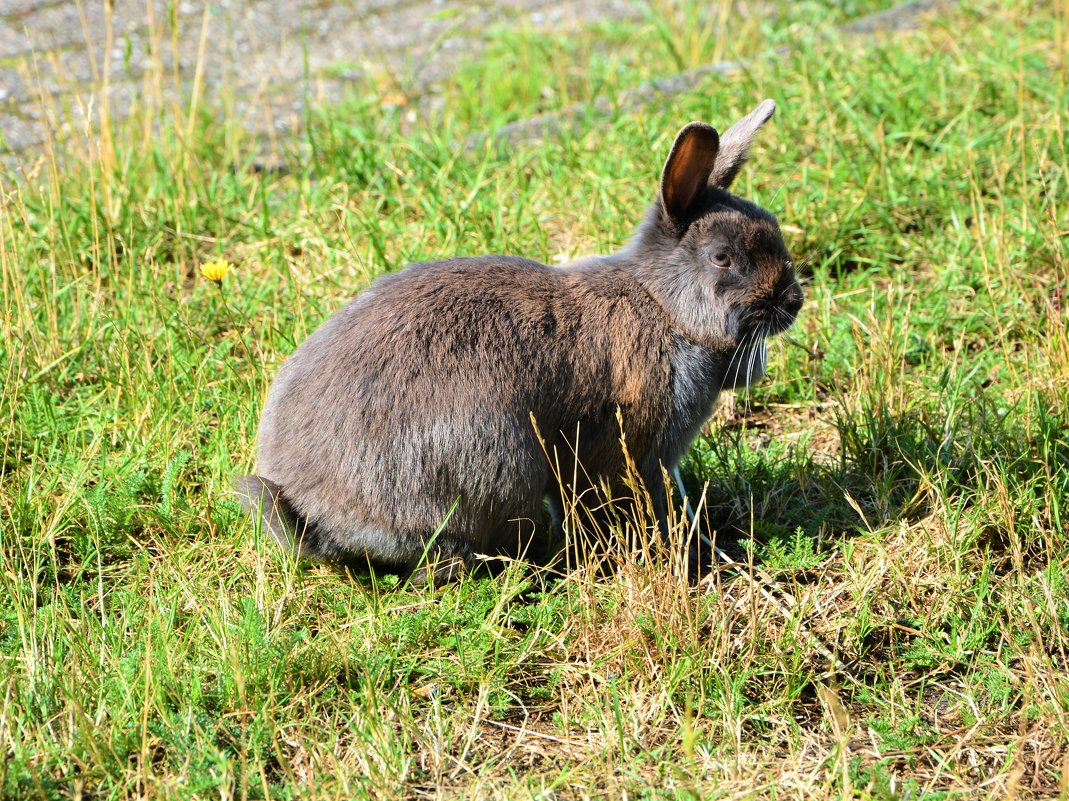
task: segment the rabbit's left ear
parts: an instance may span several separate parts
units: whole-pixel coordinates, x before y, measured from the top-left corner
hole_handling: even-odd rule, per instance
[[[722,189],[727,189],[735,179],[747,157],[749,150],[758,131],[774,114],[776,107],[772,99],[766,99],[757,108],[726,131],[720,140],[720,147],[714,168],[709,177],[709,184]]]
[[[709,182],[717,157],[719,146],[719,137],[715,129],[703,123],[691,122],[680,131],[676,138],[666,162],[661,179],[661,199],[662,207],[667,216],[676,227],[682,229],[694,214],[694,205]]]

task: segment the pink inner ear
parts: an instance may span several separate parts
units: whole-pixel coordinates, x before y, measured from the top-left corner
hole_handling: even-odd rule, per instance
[[[719,147],[718,133],[710,126],[700,123],[690,123],[678,135],[667,161],[662,179],[661,194],[665,210],[674,221],[681,221],[688,216],[688,211],[696,198],[706,185],[714,166]]]

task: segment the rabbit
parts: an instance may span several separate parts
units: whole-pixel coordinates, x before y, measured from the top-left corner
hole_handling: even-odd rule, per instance
[[[584,258],[557,268],[510,256],[484,256],[420,263],[378,279],[315,331],[284,363],[269,392],[258,434],[258,473],[234,482],[245,506],[283,547],[300,558],[372,565],[407,574],[414,583],[451,581],[474,565],[479,555],[510,553],[529,542],[548,502],[553,518],[560,519],[563,497],[601,487],[623,489],[627,452],[650,495],[662,534],[667,531],[665,471],[674,469],[709,416],[720,390],[750,385],[765,375],[766,339],[791,327],[804,299],[775,217],[729,191],[758,131],[776,111],[768,99],[721,136],[709,125],[694,121],[679,131],[665,163],[657,197],[629,242],[615,254]]]

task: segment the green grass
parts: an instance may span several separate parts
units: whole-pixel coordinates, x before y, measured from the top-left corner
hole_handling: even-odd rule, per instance
[[[0,795],[5,797],[326,798],[894,798],[1067,797],[1069,782],[1069,314],[1069,159],[1066,148],[1068,7],[1006,1],[944,13],[923,29],[865,41],[814,36],[873,5],[803,3],[728,40],[672,21],[689,10],[663,3],[654,18],[543,37],[534,63],[514,64],[516,48],[491,46],[445,93],[487,87],[477,104],[446,103],[435,122],[415,132],[371,94],[316,117],[306,140],[286,154],[290,176],[253,173],[254,146],[228,117],[144,109],[160,130],[146,138],[138,120],[108,130],[105,148],[86,155],[75,141],[27,175],[5,177],[0,207]],[[790,622],[738,572],[723,569],[695,588],[664,562],[620,553],[609,577],[585,565],[543,586],[522,566],[415,593],[385,575],[351,575],[289,563],[251,527],[228,492],[229,476],[251,467],[259,406],[280,363],[321,321],[377,275],[414,260],[488,252],[516,253],[550,262],[620,246],[652,197],[670,138],[690,118],[726,126],[767,95],[780,105],[737,189],[778,214],[796,262],[808,261],[807,304],[789,338],[778,341],[767,382],[726,402],[683,466],[692,493],[709,487],[703,511],[721,546],[772,575],[798,602]],[[466,152],[463,141],[509,120],[607,94],[712,56],[754,58],[750,67],[653,108],[630,110],[557,140]],[[860,679],[821,680],[828,666],[809,644],[802,624],[832,643]],[[218,288],[199,277],[199,264],[223,256],[238,265]]]

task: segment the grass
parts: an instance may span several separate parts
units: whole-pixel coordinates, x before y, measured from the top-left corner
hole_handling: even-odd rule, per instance
[[[818,39],[812,32],[870,7],[807,3],[730,40],[679,26],[681,5],[611,30],[611,57],[602,27],[542,39],[548,73],[516,66],[493,46],[444,92],[489,87],[478,105],[445,104],[434,124],[411,132],[397,111],[364,98],[316,116],[306,142],[285,153],[291,175],[255,173],[255,146],[228,117],[167,106],[110,128],[103,150],[57,142],[55,156],[4,180],[0,208],[0,599],[0,796],[15,798],[434,798],[1040,798],[1069,796],[1069,536],[1069,290],[1066,129],[1069,6],[1004,1],[946,11],[921,30],[868,40]],[[737,189],[778,214],[797,262],[808,259],[807,304],[790,336],[776,347],[768,381],[726,402],[683,466],[717,542],[748,566],[691,586],[663,561],[617,552],[610,577],[585,564],[542,586],[524,566],[414,593],[387,575],[350,575],[288,563],[249,525],[228,493],[228,477],[251,466],[258,411],[277,366],[318,324],[375,276],[411,261],[457,254],[512,252],[551,262],[620,246],[650,199],[672,134],[690,118],[725,126],[766,95],[780,105]],[[657,107],[622,113],[558,140],[467,152],[460,146],[472,133],[546,108],[542,84],[581,101],[681,67],[676,52],[753,57],[750,67]],[[746,580],[750,565],[768,571],[798,602],[790,622]],[[857,679],[828,680],[799,620],[852,662]],[[218,288],[199,277],[199,264],[223,256],[238,265]],[[504,71],[516,85],[505,98],[490,88]]]

